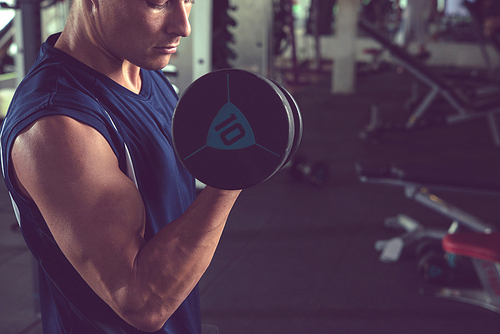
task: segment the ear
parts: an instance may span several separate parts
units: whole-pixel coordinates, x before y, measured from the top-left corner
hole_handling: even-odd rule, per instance
[[[99,8],[99,0],[83,0],[85,3],[86,8],[93,12]]]

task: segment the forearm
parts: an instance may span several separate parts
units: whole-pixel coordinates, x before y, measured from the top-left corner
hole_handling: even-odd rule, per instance
[[[224,191],[207,187],[197,198],[184,214],[158,232],[151,240],[144,244],[138,253],[135,263],[137,281],[141,286],[141,297],[144,303],[137,315],[139,319],[145,316],[155,318],[146,321],[161,324],[171,315],[189,294],[198,282],[210,263],[218,244],[229,214],[238,196],[241,191]]]

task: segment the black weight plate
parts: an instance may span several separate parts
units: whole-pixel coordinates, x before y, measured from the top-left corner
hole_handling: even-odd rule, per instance
[[[281,90],[269,80],[253,73],[236,69],[228,69],[211,72],[201,77],[191,84],[182,95],[175,109],[172,124],[172,135],[175,150],[181,162],[192,175],[205,184],[219,189],[240,189],[253,186],[267,179],[279,170],[289,155],[293,145],[294,127],[291,108]]]
[[[284,167],[293,157],[297,151],[301,141],[303,132],[303,123],[301,114],[298,105],[296,101],[288,90],[287,90],[281,85],[274,81],[273,81],[277,86],[283,93],[287,99],[292,111],[294,122],[294,130],[295,128],[294,137],[294,141],[289,155],[283,164]]]

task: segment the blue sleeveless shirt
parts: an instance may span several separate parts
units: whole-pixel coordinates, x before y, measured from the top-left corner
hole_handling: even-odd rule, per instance
[[[26,242],[39,264],[40,299],[44,332],[53,334],[64,333],[96,333],[115,334],[142,333],[126,323],[105,303],[91,289],[66,259],[56,243],[35,203],[22,196],[14,185],[10,153],[15,138],[27,125],[42,117],[50,115],[66,115],[95,128],[104,136],[116,155],[121,169],[136,183],[144,202],[146,213],[146,242],[165,225],[179,217],[193,201],[195,196],[195,181],[182,166],[176,157],[172,146],[171,125],[172,116],[178,97],[170,84],[161,71],[151,71],[141,70],[143,80],[140,94],[135,94],[103,75],[63,52],[54,48],[58,35],[53,35],[43,44],[35,64],[17,89],[2,126],[1,135],[1,160],[4,179],[11,196],[15,212]],[[198,287],[189,296],[158,333],[201,333]]]

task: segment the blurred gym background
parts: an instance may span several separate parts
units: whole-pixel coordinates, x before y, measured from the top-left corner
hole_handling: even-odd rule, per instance
[[[191,15],[192,34],[184,40],[164,72],[181,94],[194,79],[212,70],[231,67],[254,71],[278,81],[293,94],[301,110],[304,123],[304,136],[296,158],[271,179],[243,192],[233,211],[212,264],[200,283],[203,321],[207,333],[460,333],[498,333],[500,325],[499,303],[480,282],[481,277],[469,256],[453,257],[442,249],[441,240],[456,229],[489,234],[497,229],[500,186],[498,173],[500,139],[497,114],[500,110],[500,0],[429,0],[431,7],[424,18],[428,37],[425,58],[414,41],[404,50],[397,41],[410,0],[197,0]],[[4,0],[0,10],[0,116],[5,115],[14,91],[35,59],[39,46],[49,35],[62,30],[70,5],[70,0]],[[32,259],[17,225],[3,181],[0,186],[0,334],[42,334]],[[498,278],[489,275],[489,281],[500,285]]]

